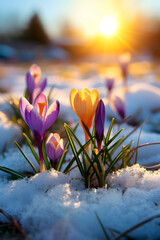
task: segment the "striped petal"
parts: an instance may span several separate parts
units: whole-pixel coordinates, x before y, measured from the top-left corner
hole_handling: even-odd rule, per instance
[[[33,105],[40,114],[40,109],[41,111],[40,107],[40,103],[41,104],[45,103],[45,105],[42,111],[42,115],[41,113],[42,117],[42,119],[45,119],[46,114],[48,106],[47,99],[44,93],[40,93],[35,99]]]
[[[23,118],[26,123],[25,110],[27,105],[31,105],[30,104],[25,97],[21,97],[19,103],[19,107],[21,115]]]
[[[44,132],[49,128],[52,126],[52,125],[56,120],[59,114],[60,109],[60,105],[59,101],[55,101],[49,108],[45,117],[44,122],[43,130]]]
[[[36,131],[37,132],[41,135],[43,135],[42,131],[43,123],[43,122],[39,114],[35,108],[31,105],[28,105],[25,110],[26,122],[32,131]]]

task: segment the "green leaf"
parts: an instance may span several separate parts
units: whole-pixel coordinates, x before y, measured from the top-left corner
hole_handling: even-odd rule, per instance
[[[114,118],[112,118],[112,120],[107,133],[104,144],[106,144],[109,140],[111,132],[113,126],[114,120]]]
[[[88,128],[83,121],[81,121],[84,127],[90,138],[91,139],[93,144],[94,144],[93,138]]]
[[[97,175],[98,175],[98,174],[95,167],[94,166],[94,161],[92,162],[90,158],[85,150],[85,149],[78,139],[70,128],[67,124],[65,124],[65,128],[68,129],[75,139],[78,144],[79,144],[80,148],[79,152],[80,151],[84,151],[83,152],[87,158],[88,162],[89,160],[90,166],[87,171],[86,173],[83,169],[84,173],[85,182],[89,181],[88,180],[88,178],[89,170],[92,166],[94,170]],[[91,140],[90,138],[89,140],[86,144],[86,146],[88,145]],[[78,157],[78,153],[77,151],[77,155]]]
[[[11,169],[1,166],[0,165],[0,170],[9,174],[13,175],[18,178],[21,178],[22,179],[26,177],[26,176]]]
[[[63,172],[66,173],[73,164],[76,159],[75,160],[75,156],[74,156],[67,166]],[[85,148],[90,142],[90,140],[89,140],[83,145],[82,146],[77,153],[78,156],[83,152]],[[86,152],[86,154],[87,154],[87,153]]]
[[[117,149],[124,141],[125,136],[122,137],[122,138],[119,139],[119,140],[111,146],[108,150],[110,151],[110,154],[112,157],[113,154]],[[113,150],[112,149],[113,149]],[[111,150],[112,150],[112,151]]]
[[[25,138],[27,142],[29,147],[30,147],[30,149],[38,164],[40,165],[40,161],[38,156],[33,147],[31,141],[28,136],[24,133],[23,134],[23,135]]]
[[[42,153],[44,162],[47,169],[48,171],[51,167],[51,165],[49,161],[48,160],[45,149],[45,141],[43,141],[42,144]]]
[[[122,150],[115,158],[112,162],[108,168],[105,173],[105,177],[106,177],[116,163],[122,158],[123,154]],[[130,143],[126,146],[126,150],[128,150],[133,142],[132,140],[131,143]]]
[[[92,151],[96,148],[98,147],[96,147],[95,138],[95,120],[94,123],[92,133],[92,138],[93,140],[91,146]]]
[[[48,97],[47,96],[48,103],[50,103],[51,97],[52,91],[53,93],[54,85],[52,85],[49,92]]]
[[[76,160],[78,166],[82,176],[85,178],[86,176],[85,177],[85,172],[84,171],[80,160],[77,154],[77,152],[74,144],[68,129],[67,126],[67,124],[64,124],[64,127],[69,141],[71,148]]]
[[[24,93],[24,97],[27,99],[28,99],[29,95],[28,89],[26,88]]]
[[[68,140],[65,145],[64,151],[57,164],[56,169],[58,171],[60,171],[63,163],[69,147],[69,140]],[[77,123],[73,130],[74,134],[76,130],[79,124],[80,123]]]
[[[71,129],[66,123],[65,125],[66,127],[72,135],[79,146],[81,150],[81,147],[83,151],[88,160],[90,159],[90,158],[85,150],[85,149],[79,140]],[[91,139],[90,138],[87,142],[87,143],[84,144],[85,147],[88,146],[89,142],[90,144]]]
[[[109,146],[111,142],[113,142],[116,137],[125,129],[123,128],[120,130],[109,140],[108,141],[106,144],[106,146]]]
[[[99,160],[96,153],[94,151],[92,152],[96,163],[99,171],[101,173],[102,172],[102,168],[100,164]]]
[[[38,173],[35,167],[34,166],[25,154],[17,142],[15,140],[15,143],[17,147],[21,153],[27,161],[35,173]]]

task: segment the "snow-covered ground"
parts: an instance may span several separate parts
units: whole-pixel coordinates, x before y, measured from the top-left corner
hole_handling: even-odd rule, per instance
[[[109,228],[122,232],[126,230],[139,222],[155,215],[160,214],[160,170],[154,171],[148,171],[139,165],[145,165],[149,163],[160,163],[160,145],[153,145],[139,149],[138,154],[138,164],[119,171],[108,176],[106,188],[98,189],[85,189],[80,175],[77,168],[68,175],[54,171],[56,170],[46,171],[41,174],[37,174],[29,179],[18,180],[14,181],[8,180],[8,175],[0,171],[0,208],[7,212],[19,222],[24,230],[31,239],[37,240],[66,239],[70,240],[75,239],[105,239],[105,236],[95,214],[99,216],[106,229]],[[129,76],[127,91],[123,92],[123,85],[120,77],[116,80],[115,87],[110,97],[110,99],[116,95],[121,96],[125,99],[126,109],[126,116],[132,115],[137,123],[145,121],[148,116],[150,116],[145,125],[141,134],[140,140],[140,144],[147,143],[160,143],[160,89],[156,76],[153,72],[137,78],[133,75]],[[48,94],[50,86],[55,85],[52,95],[53,98],[59,100],[61,105],[61,113],[64,118],[64,122],[72,118],[75,123],[79,120],[70,107],[69,98],[69,93],[73,87],[79,89],[86,87],[90,89],[96,88],[99,92],[106,105],[106,120],[105,131],[106,133],[109,122],[109,118],[115,117],[118,122],[119,118],[113,111],[110,106],[107,90],[105,86],[105,74],[94,71],[87,72],[75,66],[69,65],[66,72],[62,71],[62,67],[56,68],[51,71],[46,72],[48,79],[48,88],[44,91]],[[13,125],[5,113],[8,113],[8,105],[4,102],[7,98],[8,94],[1,94],[0,119],[0,140],[1,152],[12,139],[16,140],[21,137],[21,132],[17,125]],[[0,165],[22,172],[22,171],[31,172],[32,170],[18,150],[14,148],[9,148],[7,152],[0,157]],[[12,95],[19,97],[24,94],[25,84],[25,72],[17,68],[16,72],[14,68],[1,81],[2,86],[12,86],[11,91]],[[136,239],[156,239],[160,238],[160,219],[157,219],[130,233],[129,235]],[[126,134],[133,130],[133,126],[124,123],[120,125],[115,124],[113,131],[114,134],[119,128],[124,127],[122,134]],[[139,129],[127,139],[126,144],[133,140],[136,146],[140,129]],[[24,151],[31,161],[34,161],[29,149],[27,146],[22,146]],[[84,142],[83,132],[79,126],[77,133],[80,139]],[[4,217],[0,215],[0,222],[7,222]],[[67,158],[72,158],[70,151]],[[111,239],[115,238],[110,234]]]

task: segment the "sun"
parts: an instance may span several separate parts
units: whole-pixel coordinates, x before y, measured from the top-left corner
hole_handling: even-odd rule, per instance
[[[104,34],[108,36],[110,36],[114,34],[115,34],[115,33],[117,29],[117,23],[115,18],[111,16],[109,16],[103,19],[102,20],[100,24],[100,31]]]

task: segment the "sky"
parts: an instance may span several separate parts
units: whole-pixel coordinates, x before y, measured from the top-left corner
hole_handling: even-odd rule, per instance
[[[61,27],[67,22],[75,27],[83,29],[88,35],[92,35],[98,31],[99,25],[102,19],[107,15],[115,15],[116,17],[121,14],[121,18],[122,16],[121,11],[125,12],[130,17],[134,17],[139,14],[140,15],[144,15],[148,17],[160,17],[160,0],[40,0],[26,0],[28,1],[20,0],[0,0],[0,32],[4,32],[12,29],[13,32],[16,27],[21,27],[25,25],[29,20],[34,13],[38,13],[47,31],[50,36],[58,35],[61,31]]]

